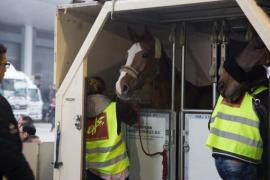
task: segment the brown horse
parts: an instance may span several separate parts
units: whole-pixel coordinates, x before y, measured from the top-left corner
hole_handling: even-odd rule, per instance
[[[172,72],[172,68],[171,61],[163,50],[159,39],[151,34],[146,27],[144,34],[140,37],[131,29],[128,30],[131,39],[134,43],[128,51],[128,57],[125,65],[120,68],[120,76],[116,84],[116,94],[120,99],[129,100],[133,100],[137,97],[133,94],[140,92],[137,98],[147,97],[145,98],[149,100],[145,104],[147,107],[156,108],[170,108],[171,104],[171,94]],[[211,108],[211,87],[204,87],[198,88],[186,81],[185,84],[186,87],[185,92],[185,99],[184,108]],[[175,110],[180,110],[181,90],[180,86],[181,82],[180,74],[176,70],[175,83],[175,94],[174,98]],[[144,103],[144,100],[140,100],[139,103]]]

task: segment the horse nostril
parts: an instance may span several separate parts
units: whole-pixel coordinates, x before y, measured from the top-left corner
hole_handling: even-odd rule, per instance
[[[127,94],[129,90],[129,89],[128,85],[124,84],[123,87],[122,92],[125,94]]]
[[[221,94],[224,90],[224,86],[225,87],[223,82],[219,82],[218,85],[218,90]]]

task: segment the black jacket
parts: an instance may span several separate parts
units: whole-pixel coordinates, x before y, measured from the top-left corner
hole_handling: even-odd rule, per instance
[[[20,139],[18,127],[17,122],[14,116],[10,105],[6,99],[0,94],[0,172],[0,176],[6,176],[8,180],[34,180],[33,173],[23,154],[22,153],[22,144]]]
[[[116,106],[117,122],[117,133],[119,134],[121,131],[121,123],[119,122],[125,122],[123,123],[127,124],[131,126],[133,125],[137,122],[138,116],[137,118],[137,113],[135,107],[133,105],[126,102],[122,101],[118,99],[116,102]]]
[[[253,101],[254,110],[255,110],[260,120],[260,133],[263,140],[263,149],[262,162],[259,166],[258,171],[260,177],[266,176],[266,173],[269,169],[269,164],[268,160],[269,160],[268,154],[269,148],[269,137],[267,136],[269,132],[268,126],[269,122],[268,123],[269,115],[269,110],[268,112],[269,106],[269,90],[266,90],[262,92],[255,96],[256,99],[259,99],[259,103],[255,103],[255,101]]]

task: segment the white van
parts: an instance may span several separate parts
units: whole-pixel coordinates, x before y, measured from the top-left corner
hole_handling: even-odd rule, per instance
[[[34,120],[42,120],[42,116],[43,102],[40,90],[36,85],[32,83],[30,85],[28,82],[27,88],[27,92],[28,108],[27,106],[28,111],[28,115]]]
[[[22,115],[26,115],[30,116],[33,120],[41,120],[42,118],[42,114],[43,102],[39,88],[34,84],[26,74],[20,71],[18,71],[11,65],[7,70],[5,74],[4,78],[1,84],[1,92],[4,97],[8,100],[13,110],[14,115],[17,119]]]

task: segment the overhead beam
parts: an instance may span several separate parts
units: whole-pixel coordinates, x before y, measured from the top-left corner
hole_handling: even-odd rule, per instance
[[[151,0],[143,1],[138,0],[136,1],[117,1],[114,5],[112,1],[108,1],[103,5],[108,6],[108,8],[111,10],[118,11],[118,12],[122,11],[144,9],[159,8],[172,7],[177,6],[192,5],[202,3],[200,4],[209,3],[216,3],[224,1],[225,0],[172,0],[168,1],[162,0]]]

